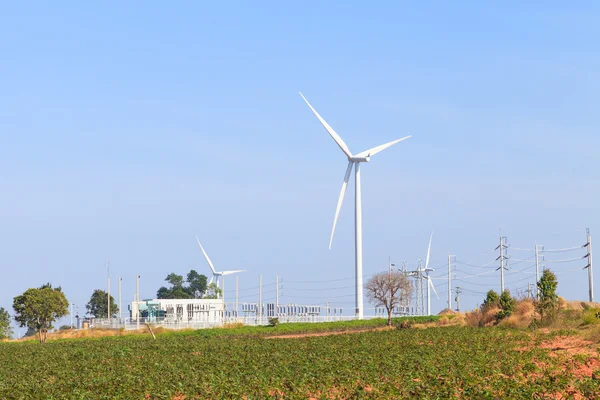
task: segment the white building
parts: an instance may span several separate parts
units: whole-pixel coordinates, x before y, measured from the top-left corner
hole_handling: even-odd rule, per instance
[[[130,308],[130,317],[134,320],[138,320],[138,311],[140,321],[147,322],[165,324],[205,323],[212,324],[223,322],[224,306],[223,299],[153,299],[151,300],[144,300],[137,302],[132,302]]]

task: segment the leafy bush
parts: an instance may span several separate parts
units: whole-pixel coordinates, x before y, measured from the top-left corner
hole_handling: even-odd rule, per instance
[[[537,284],[538,288],[539,296],[535,303],[536,312],[539,317],[539,325],[549,325],[556,317],[559,307],[559,300],[556,293],[558,282],[555,274],[547,268],[543,272],[542,276]]]
[[[584,325],[600,324],[600,308],[587,308],[587,309],[583,311],[583,313],[582,317]]]
[[[275,326],[279,325],[279,318],[275,317],[272,317],[268,319],[268,326],[273,327],[277,327]]]
[[[509,290],[504,290],[499,298],[498,303],[500,310],[496,315],[496,323],[510,316],[513,312],[515,308],[516,301],[511,295]]]
[[[500,296],[493,290],[489,290],[486,295],[486,297],[480,308],[483,313],[484,313],[490,308],[494,307],[498,307],[499,305]]]

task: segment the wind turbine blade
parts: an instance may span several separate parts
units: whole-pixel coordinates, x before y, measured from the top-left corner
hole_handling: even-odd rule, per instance
[[[234,274],[235,273],[244,272],[247,270],[235,270],[231,271],[223,271],[221,274],[222,276]]]
[[[353,157],[349,149],[345,143],[341,138],[318,113],[311,105],[304,96],[300,92],[300,95],[319,120],[324,127],[340,148],[348,157]]]
[[[372,156],[385,149],[395,144],[410,138],[413,136],[407,136],[402,138],[370,149],[357,154],[356,157],[363,157]]]
[[[196,238],[198,243],[204,255],[206,260],[210,267],[214,275],[215,271],[213,264],[208,256],[206,252],[202,246],[197,236]]]
[[[345,194],[352,169],[353,165],[352,161],[348,163],[348,164],[341,190],[336,209],[333,225],[332,232],[330,238],[329,249],[331,249],[333,239],[336,227],[337,222]]]
[[[433,291],[437,298],[439,299],[439,296],[430,278],[428,276],[428,283]]]
[[[430,257],[431,244],[432,242],[433,233],[432,231],[430,238],[427,254],[425,268],[426,269],[428,268]]]

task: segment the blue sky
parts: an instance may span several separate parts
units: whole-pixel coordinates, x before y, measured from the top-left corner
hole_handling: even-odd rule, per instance
[[[112,276],[122,275],[124,300],[133,298],[135,273],[141,273],[142,297],[152,297],[168,272],[208,271],[193,237],[198,234],[218,269],[247,268],[240,278],[241,293],[253,300],[260,272],[267,284],[278,274],[284,278],[282,301],[317,303],[328,301],[352,308],[352,279],[335,283],[327,281],[353,277],[353,196],[346,197],[332,251],[326,247],[346,160],[297,93],[301,91],[355,152],[410,134],[414,137],[381,153],[363,168],[364,259],[366,276],[386,268],[389,255],[399,265],[403,259],[413,266],[418,258],[424,258],[430,231],[435,228],[431,265],[441,266],[449,253],[470,264],[481,265],[492,261],[500,227],[514,247],[532,248],[535,240],[551,249],[584,244],[586,227],[598,232],[596,200],[599,194],[598,132],[600,8],[593,2],[569,6],[563,2],[427,4],[343,2],[264,3],[92,4],[72,3],[60,6],[40,2],[33,5],[4,4],[0,12],[0,216],[1,264],[5,278],[0,283],[0,306],[11,309],[14,296],[48,281],[63,287],[69,299],[82,309],[95,288],[106,288],[104,260],[111,258]],[[558,264],[560,294],[569,299],[587,298],[586,272],[570,272],[586,262]],[[473,308],[482,300],[478,293],[499,286],[499,276],[466,279],[462,307]],[[513,290],[527,285],[526,274],[512,274]],[[463,265],[456,276],[481,272]],[[434,312],[446,307],[443,296],[434,302]],[[515,258],[528,258],[531,253],[513,251]]]

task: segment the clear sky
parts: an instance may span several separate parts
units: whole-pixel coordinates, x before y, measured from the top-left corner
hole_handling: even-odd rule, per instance
[[[595,2],[531,2],[495,3],[469,2],[414,5],[394,2],[274,2],[80,3],[4,3],[0,8],[0,232],[1,254],[0,306],[12,310],[12,297],[48,281],[63,288],[69,300],[82,310],[95,288],[106,289],[106,258],[111,258],[111,275],[123,277],[123,299],[133,299],[136,272],[141,274],[141,297],[152,298],[168,272],[209,271],[194,240],[198,234],[218,269],[248,269],[240,277],[240,297],[255,302],[260,272],[266,285],[283,276],[282,302],[333,304],[353,308],[353,266],[353,181],[349,187],[332,250],[328,250],[328,239],[346,160],[297,93],[301,91],[355,153],[412,133],[413,138],[380,153],[363,167],[364,275],[386,270],[389,257],[414,269],[417,258],[424,258],[431,229],[435,229],[431,267],[441,268],[450,253],[463,263],[482,266],[494,260],[500,227],[513,247],[532,249],[536,240],[550,249],[585,244],[585,228],[600,233],[597,209],[599,173],[598,144],[600,69],[600,9]],[[467,276],[492,270],[457,264],[457,284],[463,287],[462,307],[474,308],[489,288],[499,289],[499,273]],[[559,293],[569,299],[587,299],[587,280],[582,261],[547,265],[559,272]],[[531,260],[511,267],[506,286],[515,291],[531,283]],[[564,259],[584,255],[583,251],[545,255],[547,259]],[[529,259],[533,252],[508,250],[515,259]],[[444,293],[434,301],[433,312],[446,307]],[[265,287],[265,299],[273,298],[273,285]],[[232,296],[233,279],[227,280],[227,296]],[[446,291],[444,280],[436,280],[440,292]]]

